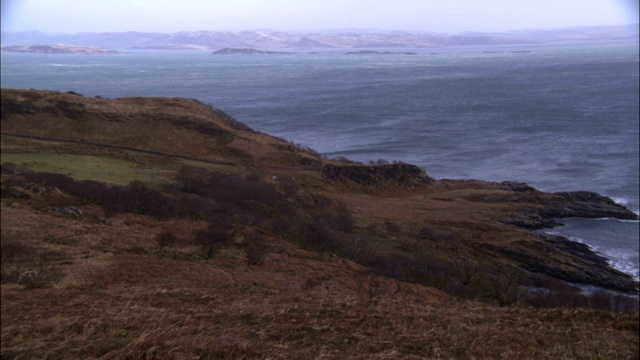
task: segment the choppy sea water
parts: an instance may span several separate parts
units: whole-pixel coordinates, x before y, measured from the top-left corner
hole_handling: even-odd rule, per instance
[[[637,213],[639,208],[639,59],[637,42],[411,49],[418,55],[346,55],[347,50],[293,50],[293,55],[212,55],[210,51],[132,51],[127,54],[82,56],[2,53],[1,87],[46,89],[78,92],[88,96],[116,97],[131,96],[173,96],[193,98],[210,103],[254,128],[315,149],[329,157],[341,156],[360,161],[383,159],[404,161],[423,167],[430,176],[437,178],[470,178],[495,181],[511,180],[525,182],[544,191],[590,190],[609,196]],[[610,258],[613,266],[638,278],[639,223],[610,220],[564,220],[567,225],[552,231],[590,245],[597,251]],[[407,49],[388,49],[401,53]]]

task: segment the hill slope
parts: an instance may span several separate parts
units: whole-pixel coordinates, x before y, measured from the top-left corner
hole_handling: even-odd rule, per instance
[[[351,357],[436,358],[520,357],[529,358],[587,357],[627,358],[638,352],[638,314],[560,308],[543,310],[530,307],[577,306],[629,311],[638,306],[631,298],[599,292],[589,298],[576,292],[570,283],[588,284],[637,294],[638,283],[609,267],[606,261],[583,245],[531,230],[552,226],[556,217],[613,217],[637,220],[637,216],[605,197],[587,192],[545,194],[520,183],[436,180],[409,164],[366,165],[329,160],[289,142],[253,131],[220,111],[194,100],[159,98],[102,99],[48,91],[2,89],[2,356],[28,358],[36,356],[107,357],[216,358],[220,357],[337,358]],[[547,288],[544,292],[532,293],[531,288]]]

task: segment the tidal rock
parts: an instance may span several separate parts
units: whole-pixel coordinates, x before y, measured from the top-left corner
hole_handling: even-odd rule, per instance
[[[506,245],[483,244],[482,248],[486,249],[512,260],[521,268],[530,272],[544,274],[571,283],[595,285],[607,289],[632,293],[638,293],[638,282],[634,281],[632,277],[610,267],[606,258],[596,253],[587,245],[569,240],[563,237],[540,233],[536,236],[543,242],[533,248],[523,245],[518,247]]]

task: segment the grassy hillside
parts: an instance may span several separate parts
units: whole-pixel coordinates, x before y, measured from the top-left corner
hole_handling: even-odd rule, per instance
[[[253,130],[216,109],[194,100],[158,98],[101,99],[48,91],[2,89],[2,357],[13,358],[428,358],[631,358],[638,355],[638,298],[602,290],[586,297],[571,283],[583,283],[637,295],[638,283],[609,267],[606,261],[582,245],[534,231],[564,216],[638,218],[634,214],[599,195],[587,192],[548,194],[521,184],[434,180],[415,166],[404,164],[357,164],[323,158],[311,150]]]

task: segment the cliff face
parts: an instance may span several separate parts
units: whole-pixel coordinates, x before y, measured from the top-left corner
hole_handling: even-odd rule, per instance
[[[182,167],[195,164],[207,168],[202,174],[210,172],[258,179],[277,193],[248,191],[238,198],[251,204],[250,209],[272,217],[261,231],[271,236],[294,237],[302,242],[313,239],[330,243],[332,251],[375,269],[381,273],[407,281],[422,282],[443,288],[460,286],[463,270],[457,265],[461,258],[480,275],[475,276],[480,287],[507,273],[521,286],[545,286],[556,280],[594,285],[621,291],[638,292],[638,284],[627,275],[610,268],[605,260],[584,246],[561,238],[542,235],[531,230],[557,226],[557,218],[572,217],[638,219],[637,215],[605,197],[591,192],[544,193],[522,183],[510,182],[495,183],[472,180],[435,180],[418,167],[410,164],[368,165],[331,160],[283,140],[256,132],[220,111],[198,101],[176,98],[133,98],[111,99],[89,98],[73,93],[3,89],[1,96],[3,160],[10,158],[37,168],[41,166],[67,173],[77,173],[79,164],[63,162],[65,158],[80,156],[115,159],[152,174],[151,178],[173,183]],[[260,203],[265,193],[288,198],[273,203],[284,207],[299,206],[300,218],[281,218],[282,224],[273,225],[273,218],[287,211],[272,209],[269,201]],[[90,174],[88,179],[101,180],[99,173]],[[253,186],[251,180],[233,186]],[[295,224],[315,219],[311,225]],[[323,208],[331,215],[318,215]]]

